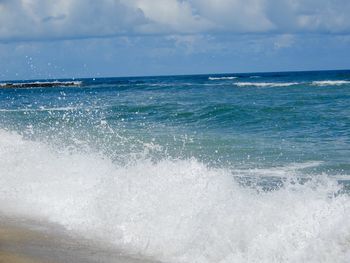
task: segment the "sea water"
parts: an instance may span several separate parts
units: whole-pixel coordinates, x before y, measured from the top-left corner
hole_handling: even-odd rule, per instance
[[[86,79],[75,80],[75,85],[47,87],[51,80],[34,80],[37,85],[9,88],[2,82],[0,90],[0,213],[25,218],[58,224],[72,233],[141,257],[149,257],[165,262],[350,262],[350,71],[325,71],[321,72],[296,72],[116,78]],[[45,87],[37,87],[39,81],[46,82]]]

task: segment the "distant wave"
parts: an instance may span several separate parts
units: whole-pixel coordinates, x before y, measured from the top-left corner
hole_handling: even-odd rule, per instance
[[[227,77],[210,77],[207,79],[212,80],[231,80],[236,79],[239,77],[229,76]]]
[[[350,84],[350,81],[344,80],[325,80],[323,81],[314,81],[313,80],[312,85],[321,86],[336,86]]]
[[[33,82],[11,83],[0,83],[0,87],[5,88],[22,88],[41,87],[48,87],[67,86],[80,86],[82,83],[82,81],[51,81],[46,82],[36,81],[37,82]]]
[[[240,87],[252,86],[257,87],[284,87],[296,85],[301,84],[298,82],[238,82],[236,83],[233,84]]]

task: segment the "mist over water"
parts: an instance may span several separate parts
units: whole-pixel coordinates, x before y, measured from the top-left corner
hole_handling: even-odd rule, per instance
[[[279,73],[100,79],[83,79],[79,87],[0,89],[0,213],[56,223],[76,234],[129,253],[169,262],[347,262],[350,257],[350,202],[348,193],[350,174],[350,71]]]

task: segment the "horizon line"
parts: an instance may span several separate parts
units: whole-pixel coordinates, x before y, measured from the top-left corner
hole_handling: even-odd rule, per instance
[[[0,80],[0,83],[12,82],[25,81],[37,81],[46,80],[46,81],[50,80],[54,81],[65,80],[77,80],[96,79],[119,78],[140,78],[163,77],[174,77],[197,76],[202,76],[211,75],[215,76],[222,75],[227,75],[231,74],[235,75],[242,74],[260,74],[283,73],[292,73],[315,72],[325,72],[346,71],[350,71],[350,67],[349,69],[330,69],[308,70],[293,70],[271,71],[266,71],[244,72],[233,72],[211,73],[201,73],[185,74],[187,73],[181,74],[176,74],[170,75],[172,74],[149,75],[139,75],[117,76],[109,76],[87,77],[81,77],[59,78],[34,78],[11,80]]]

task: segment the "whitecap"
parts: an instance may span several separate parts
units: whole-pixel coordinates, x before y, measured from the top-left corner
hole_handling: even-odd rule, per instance
[[[207,79],[212,80],[231,80],[236,79],[239,77],[232,76],[229,76],[225,77],[210,77]]]
[[[71,232],[99,242],[107,243],[124,252],[153,257],[164,262],[223,262],[346,262],[350,254],[350,199],[348,195],[332,195],[340,190],[337,182],[325,176],[305,184],[287,183],[277,191],[267,192],[259,192],[250,188],[240,186],[234,179],[230,170],[211,168],[194,159],[182,160],[164,159],[156,163],[146,159],[140,159],[133,165],[121,166],[115,164],[105,156],[91,152],[80,153],[60,152],[43,143],[24,140],[21,136],[0,129],[0,213],[22,217],[27,217],[59,224]],[[296,170],[319,165],[318,161],[273,168],[273,175],[292,178],[296,177]],[[257,175],[268,173],[268,168],[261,173],[257,172]],[[238,169],[234,174],[239,175]]]
[[[345,85],[350,84],[350,81],[344,80],[326,80],[322,81],[314,81],[313,80],[312,85],[321,86],[334,86]]]
[[[254,86],[255,87],[286,87],[295,85],[299,85],[301,83],[297,82],[237,82],[233,84],[240,87]]]
[[[320,176],[318,180],[303,184],[290,183],[276,191],[268,192],[260,192],[250,188],[240,186],[234,179],[230,170],[211,168],[194,159],[180,160],[164,159],[158,162],[142,159],[132,165],[122,166],[116,165],[106,157],[92,152],[78,153],[60,152],[43,143],[24,140],[21,136],[0,129],[0,213],[56,223],[64,227],[72,233],[99,242],[107,243],[127,253],[150,256],[164,262],[198,262],[202,263],[221,262],[348,262],[350,254],[350,199],[348,195],[332,195],[339,190],[339,185],[332,179]],[[292,170],[317,165],[316,162],[293,166]],[[281,176],[288,174],[288,169],[282,168]],[[277,167],[273,174],[278,175]]]

